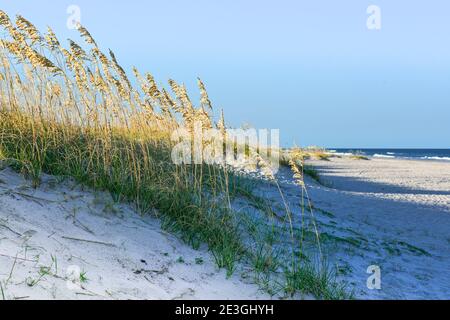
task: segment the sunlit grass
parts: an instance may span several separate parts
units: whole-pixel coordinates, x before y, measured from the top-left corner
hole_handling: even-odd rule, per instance
[[[30,179],[35,187],[39,186],[42,173],[72,177],[93,189],[109,191],[115,200],[132,203],[140,214],[154,214],[161,219],[163,228],[174,232],[195,248],[207,243],[218,267],[225,268],[229,276],[236,270],[238,263],[245,263],[250,259],[256,272],[275,273],[283,279],[271,285],[289,294],[308,291],[320,298],[342,298],[342,293],[332,295],[330,289],[335,284],[331,278],[323,276],[325,271],[314,267],[292,255],[287,263],[276,251],[266,250],[267,237],[257,237],[257,243],[247,243],[245,233],[251,225],[245,225],[232,209],[231,199],[239,195],[252,196],[244,186],[247,179],[225,165],[189,164],[176,165],[172,160],[172,152],[175,142],[170,139],[175,129],[183,128],[192,136],[194,123],[201,123],[202,128],[216,128],[225,138],[227,133],[223,111],[216,122],[212,105],[202,81],[198,80],[201,102],[195,107],[184,86],[169,79],[170,90],[159,87],[150,73],[142,75],[134,68],[135,81],[130,80],[112,52],[107,55],[102,52],[96,42],[85,28],[79,27],[81,37],[86,41],[87,50],[70,39],[68,49],[64,48],[51,29],[42,35],[28,20],[18,16],[14,24],[4,12],[0,11],[0,24],[4,29],[0,47],[0,159]],[[305,192],[303,156],[294,153],[288,162],[300,187],[298,192]],[[291,229],[290,238],[288,252],[296,252],[300,243]],[[310,156],[326,159],[327,155],[322,151],[307,151]],[[293,214],[285,203],[285,221],[292,223]],[[252,201],[262,209],[268,208],[254,196]],[[268,171],[258,153],[255,157],[263,170]],[[281,193],[281,189],[273,174],[266,172]],[[263,228],[270,228],[270,219],[261,222]],[[251,149],[244,148],[245,155],[251,155]],[[285,264],[277,269],[280,260]]]

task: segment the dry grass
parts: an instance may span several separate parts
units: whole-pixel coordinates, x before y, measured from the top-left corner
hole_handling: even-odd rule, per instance
[[[227,131],[223,111],[218,121],[214,122],[213,107],[203,82],[198,80],[201,99],[198,107],[191,101],[185,87],[169,79],[170,90],[159,87],[151,74],[142,74],[134,67],[135,82],[131,80],[112,51],[104,54],[86,28],[79,26],[80,37],[87,43],[83,46],[70,39],[66,49],[50,28],[43,35],[28,21],[19,15],[14,23],[4,12],[0,11],[0,25],[5,29],[0,45],[0,158],[32,180],[37,187],[42,172],[60,176],[70,176],[96,189],[109,190],[116,201],[128,201],[134,203],[141,215],[158,209],[164,227],[179,234],[196,248],[202,243],[208,244],[218,266],[226,268],[231,275],[237,263],[251,250],[241,238],[240,221],[235,221],[230,198],[239,192],[243,178],[225,166],[174,164],[170,156],[175,142],[170,138],[175,129],[183,128],[192,136],[195,123],[201,123],[202,128],[217,128],[225,138]],[[313,271],[308,267],[307,279],[309,287],[302,287],[292,275],[300,272],[301,262],[294,261],[285,267],[286,279],[290,281],[290,292],[309,291],[320,297],[341,297],[344,291],[331,289],[324,284],[321,271]],[[303,181],[303,155],[297,154],[291,165],[302,192],[306,191]],[[260,156],[255,152],[259,165],[268,176],[275,180]],[[326,158],[325,153],[308,151],[309,156]],[[299,243],[292,237],[292,253]],[[292,214],[286,204],[286,214],[290,221]],[[317,283],[321,290],[312,288]]]
[[[369,158],[365,156],[356,154],[351,156],[350,155],[350,159],[355,160],[369,160]]]
[[[290,157],[291,158],[292,158],[292,154],[296,152],[296,157],[301,159],[304,160],[314,159],[319,160],[328,161],[332,158],[336,156],[335,155],[327,151],[326,149],[313,146],[315,147],[298,148],[294,148],[284,153],[282,158],[281,160],[283,165],[288,165]]]

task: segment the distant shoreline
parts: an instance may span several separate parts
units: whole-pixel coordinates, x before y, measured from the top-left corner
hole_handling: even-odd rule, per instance
[[[326,155],[326,157],[353,157],[361,159],[366,158],[366,160],[371,159],[389,159],[408,160],[427,161],[450,162],[450,149],[366,149],[350,148],[346,149],[342,148],[332,148],[310,147],[302,149],[305,154],[309,154],[313,159],[316,154]],[[283,153],[288,153],[296,148],[282,148]]]
[[[370,148],[366,149],[344,148],[338,148],[334,149],[325,149],[332,154],[343,156],[348,155],[359,155],[371,158],[396,159],[416,160],[427,161],[450,161],[450,149],[384,149]]]
[[[374,156],[366,156],[371,160],[377,160],[375,159],[381,160],[379,159],[386,160],[399,160],[414,161],[427,162],[450,163],[450,159],[446,159],[422,158],[416,158],[400,157]],[[337,155],[345,157],[349,157],[351,155],[345,155],[335,154]]]

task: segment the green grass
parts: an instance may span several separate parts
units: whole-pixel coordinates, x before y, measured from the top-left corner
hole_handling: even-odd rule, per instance
[[[343,264],[345,265],[338,265],[337,267],[337,271],[336,271],[338,275],[347,275],[351,274],[353,270],[351,266],[347,264]]]
[[[38,187],[43,173],[61,177],[71,177],[81,184],[96,190],[109,192],[115,202],[131,203],[141,215],[157,213],[163,228],[177,235],[197,250],[202,243],[207,245],[218,267],[225,268],[229,277],[236,270],[237,264],[246,263],[253,256],[254,273],[264,274],[263,279],[272,279],[274,259],[281,250],[267,250],[267,245],[280,245],[279,235],[289,235],[289,230],[278,230],[270,236],[266,229],[273,232],[269,219],[277,208],[248,191],[252,188],[242,176],[223,166],[200,164],[176,165],[172,160],[172,152],[175,142],[170,139],[176,129],[185,129],[192,139],[195,122],[200,122],[201,128],[216,128],[224,138],[227,132],[224,114],[217,123],[203,82],[198,80],[201,98],[199,105],[194,105],[183,86],[169,79],[170,89],[159,87],[150,73],[143,76],[134,68],[135,81],[131,81],[112,53],[103,54],[87,30],[79,28],[81,37],[87,42],[86,51],[73,41],[67,49],[49,29],[45,37],[32,37],[37,31],[30,22],[22,20],[22,27],[10,20],[6,13],[0,12],[4,26],[9,24],[17,26],[3,30],[0,54],[0,159],[29,179],[34,187]],[[305,259],[300,255],[297,259],[284,256],[277,260],[290,265],[282,282],[290,284],[289,293],[309,291],[319,297],[340,297],[340,294],[331,294],[334,283],[327,273],[303,264]],[[231,204],[234,198],[245,193],[251,204],[267,216],[256,225],[242,226],[248,218],[234,211]],[[329,154],[322,148],[311,148],[307,151],[315,158],[328,160]],[[299,244],[295,239],[282,243],[288,253],[299,251]],[[283,223],[287,226],[293,214],[286,205]],[[105,211],[113,211],[113,204],[105,204]],[[246,147],[242,153],[249,155],[251,150]],[[316,175],[312,169],[307,169],[309,175]],[[248,243],[248,237],[253,237],[254,242]]]
[[[405,242],[403,241],[391,240],[393,241],[385,241],[382,243],[383,247],[389,254],[397,256],[401,255],[404,250],[410,251],[409,252],[419,256],[431,256],[431,254],[427,251],[423,249]]]
[[[429,256],[431,256],[431,254],[427,251],[423,249],[413,245],[407,243],[402,241],[398,241],[398,243],[399,245],[404,247],[411,252],[418,255]]]
[[[235,214],[227,205],[225,201],[217,201],[221,196],[229,194],[230,199],[243,194],[255,208],[265,213],[266,217],[273,216],[274,212],[268,200],[253,194],[252,189],[258,182],[215,167],[205,165],[179,167],[171,164],[168,158],[167,146],[160,142],[137,143],[120,135],[114,136],[114,148],[107,150],[112,159],[107,168],[102,158],[105,146],[88,135],[76,131],[69,135],[63,131],[59,132],[53,128],[52,134],[65,135],[65,143],[51,143],[52,139],[44,136],[36,141],[40,153],[33,153],[28,141],[32,140],[31,133],[22,130],[19,135],[16,128],[5,121],[0,124],[1,134],[10,138],[0,140],[0,148],[13,167],[33,180],[38,186],[40,173],[44,172],[58,176],[70,176],[82,183],[96,189],[109,191],[115,201],[128,201],[134,203],[142,215],[154,208],[158,209],[163,228],[177,234],[196,249],[204,242],[208,245],[218,267],[226,269],[228,276],[232,275],[238,262],[242,262],[244,257],[249,257],[255,274],[265,274],[261,279],[270,278],[270,274],[282,265],[276,251],[266,251],[265,243],[269,243],[268,238],[259,241],[258,249],[254,251],[243,243],[242,232],[236,224]],[[340,298],[344,295],[338,290],[332,289],[337,286],[328,273],[314,271],[303,263],[301,268],[293,269],[286,268],[284,285],[273,292],[282,290],[291,295],[296,291],[307,292],[321,298]],[[130,173],[130,157],[129,150],[133,150],[134,161],[140,162],[142,172],[137,176]],[[144,155],[151,156],[150,164],[144,163]],[[261,230],[255,229],[256,236],[260,234]],[[269,229],[268,235],[274,231]],[[303,262],[308,260],[300,257]]]
[[[186,263],[185,262],[184,258],[180,256],[180,257],[177,258],[176,262],[182,264]]]
[[[225,267],[230,275],[243,249],[238,232],[232,221],[232,215],[225,203],[216,203],[205,195],[205,191],[218,193],[223,191],[226,179],[234,179],[228,173],[206,165],[178,167],[170,163],[170,147],[163,141],[150,141],[146,144],[134,142],[133,140],[118,134],[113,139],[113,144],[107,149],[103,141],[98,141],[95,136],[75,131],[69,136],[66,129],[53,128],[52,135],[46,136],[45,130],[35,140],[32,136],[32,132],[20,129],[8,120],[8,115],[2,114],[0,149],[12,167],[32,180],[34,185],[38,186],[41,173],[45,172],[52,175],[73,177],[79,182],[98,190],[109,191],[115,201],[131,201],[142,214],[149,212],[154,208],[163,213],[161,217],[163,228],[181,235],[184,240],[196,248],[202,243],[208,243],[219,267]],[[110,162],[104,163],[104,153],[110,154]],[[140,171],[133,173],[130,168],[136,168],[136,162],[140,167]],[[194,185],[188,181],[195,181]],[[29,144],[34,140],[34,145]]]
[[[283,243],[279,241],[288,231],[286,226],[262,225],[259,220],[247,223],[249,233],[256,237],[266,233],[270,239],[265,241],[266,245],[257,246],[256,251],[247,253],[252,266],[257,273],[257,281],[270,292],[277,292],[282,291],[289,296],[299,292],[303,293],[307,292],[320,299],[350,299],[354,296],[345,285],[339,284],[336,278],[338,271],[333,271],[330,267],[313,265],[312,253],[299,246],[294,251],[295,259],[291,260],[289,250],[283,250]],[[252,182],[240,186],[239,191],[250,203],[267,217],[275,215],[271,200],[254,195],[250,187]],[[314,231],[304,229],[294,226],[295,241],[298,243],[303,242],[305,247],[316,248],[316,235]],[[361,241],[353,237],[343,238],[324,234],[324,243],[342,243],[359,246]],[[267,284],[267,279],[280,268],[284,270],[282,279],[274,282],[284,283],[280,286]],[[328,217],[335,217],[332,213],[323,210]],[[278,214],[278,221],[283,220]]]
[[[329,154],[323,153],[318,153],[314,155],[318,160],[326,161],[330,161],[331,156]]]
[[[369,158],[365,156],[359,155],[354,155],[350,156],[351,159],[356,160],[369,160]]]
[[[334,281],[336,275],[327,271],[330,268],[317,268],[309,263],[295,266],[294,270],[288,270],[286,273],[286,294],[293,294],[296,292],[300,292],[307,295],[311,294],[320,299],[329,300],[346,300],[353,299],[353,293],[349,291],[345,284],[339,284]]]
[[[84,283],[88,282],[87,272],[84,271],[80,273],[79,277],[80,283]]]
[[[252,259],[252,263],[254,270],[258,273],[265,273],[276,272],[276,271],[280,265],[279,263],[277,254],[273,250],[273,248],[265,245],[260,245],[258,249],[254,253],[251,257]]]
[[[305,165],[303,169],[304,174],[307,175],[320,184],[322,183],[320,177],[319,173],[314,167],[309,165]]]

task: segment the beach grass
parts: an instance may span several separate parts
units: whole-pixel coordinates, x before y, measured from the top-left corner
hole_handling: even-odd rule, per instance
[[[131,202],[140,214],[154,214],[161,220],[163,228],[177,234],[196,249],[206,243],[218,267],[226,269],[229,276],[236,271],[237,265],[251,259],[255,273],[277,274],[278,287],[272,290],[292,295],[298,292],[312,294],[319,298],[331,299],[348,298],[342,290],[335,290],[338,286],[327,268],[316,267],[305,259],[292,257],[287,264],[278,250],[266,250],[268,237],[257,237],[259,242],[248,244],[241,221],[231,205],[232,197],[244,194],[257,206],[270,214],[271,206],[249,192],[247,178],[225,165],[205,164],[177,164],[173,162],[172,151],[176,142],[171,139],[173,132],[181,128],[193,136],[195,122],[205,128],[215,128],[226,137],[227,130],[223,111],[217,121],[203,81],[197,80],[201,98],[198,107],[193,104],[184,86],[169,79],[170,90],[159,87],[151,74],[141,75],[137,69],[133,69],[135,78],[131,81],[111,50],[108,55],[102,52],[94,39],[84,27],[79,27],[80,36],[86,43],[87,49],[70,39],[68,48],[64,48],[50,27],[44,35],[29,21],[18,15],[14,23],[7,14],[0,10],[0,24],[4,29],[0,47],[0,159],[31,180],[34,187],[38,187],[42,173],[63,177],[73,177],[79,182],[97,190],[108,191],[116,202]],[[289,163],[301,192],[305,192],[303,156],[298,154]],[[287,227],[291,240],[286,245],[285,252],[295,252],[300,245],[296,235]],[[293,213],[285,203],[285,225],[291,223]],[[322,151],[308,151],[312,156],[327,160],[328,155]],[[281,189],[276,180],[271,177],[281,193]],[[266,218],[267,227],[270,232],[270,221]],[[313,174],[310,168],[305,173]]]
[[[365,156],[356,154],[355,155],[351,155],[350,158],[350,159],[355,160],[369,160],[369,158]]]

